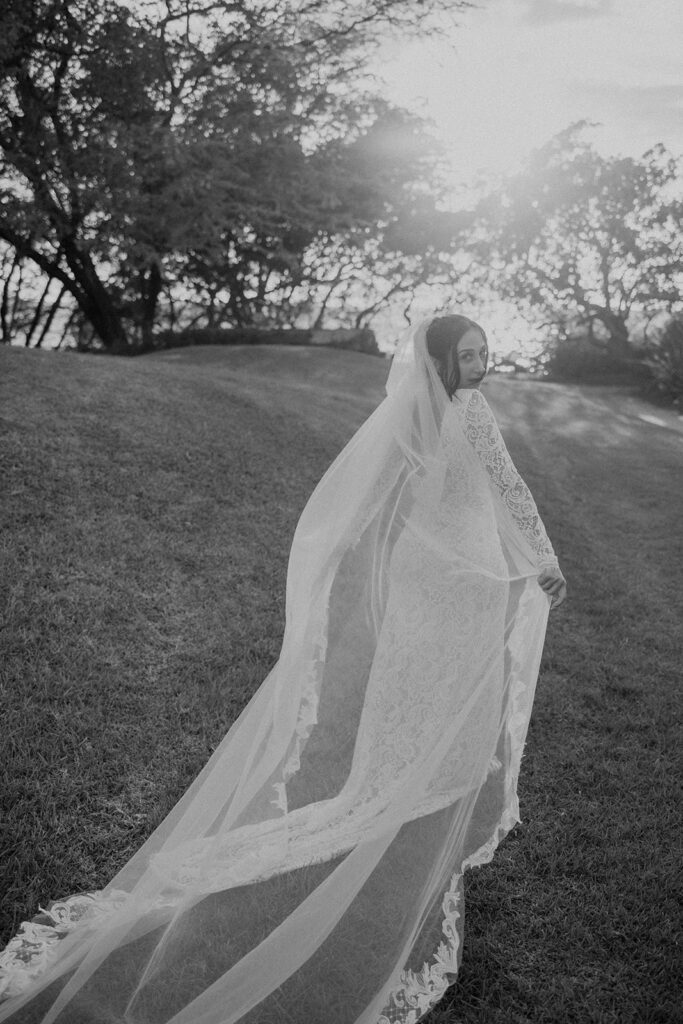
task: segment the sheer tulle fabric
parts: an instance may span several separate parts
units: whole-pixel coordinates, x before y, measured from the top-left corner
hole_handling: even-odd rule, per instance
[[[513,467],[487,404],[477,391],[459,391],[451,403],[425,351],[425,323],[404,338],[391,365],[386,397],[330,467],[303,512],[293,541],[288,569],[286,627],[280,659],[186,795],[105,890],[53,905],[43,924],[27,925],[6,951],[0,976],[10,999],[0,1007],[0,1020],[96,1024],[214,1024],[324,1021],[328,1024],[412,1024],[439,998],[458,970],[462,930],[461,878],[464,867],[489,860],[500,838],[518,819],[516,783],[546,625],[548,600],[535,582],[540,565],[555,559],[531,496]]]

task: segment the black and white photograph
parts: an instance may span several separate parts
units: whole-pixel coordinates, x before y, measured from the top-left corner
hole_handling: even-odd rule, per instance
[[[12,1024],[683,1024],[683,698],[683,3],[666,0],[1,0],[0,30],[0,1021]]]

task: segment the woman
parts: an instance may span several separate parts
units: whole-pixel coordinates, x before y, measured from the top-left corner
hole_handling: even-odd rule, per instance
[[[287,577],[286,627],[279,661],[177,807],[105,890],[55,903],[40,924],[29,923],[4,954],[4,984],[11,997],[0,1009],[0,1020],[198,1024],[281,1022],[342,1024],[415,1024],[456,975],[460,956],[463,870],[490,859],[499,840],[517,820],[516,784],[550,604],[563,601],[566,586],[531,495],[513,466],[489,408],[478,389],[486,368],[487,348],[483,330],[464,316],[450,315],[427,320],[408,333],[397,349],[387,383],[387,396],[329,468],[303,511],[293,540]]]

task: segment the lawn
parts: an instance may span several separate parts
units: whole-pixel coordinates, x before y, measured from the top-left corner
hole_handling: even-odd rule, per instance
[[[43,901],[103,885],[172,807],[277,657],[283,628],[286,561],[295,523],[313,486],[333,457],[380,398],[387,367],[382,360],[350,352],[284,348],[189,349],[129,360],[4,348],[0,353],[2,493],[0,681],[3,712],[1,893],[3,942]],[[672,1024],[683,1019],[676,1000],[681,957],[680,731],[683,432],[675,415],[649,409],[620,390],[493,380],[485,386],[518,465],[532,487],[570,583],[570,600],[552,617],[520,784],[523,822],[501,846],[492,864],[469,874],[465,951],[459,984],[429,1018],[430,1024]]]

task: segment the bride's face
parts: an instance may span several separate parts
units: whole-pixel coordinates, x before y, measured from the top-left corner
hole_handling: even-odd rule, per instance
[[[485,341],[481,333],[476,328],[469,328],[457,343],[457,356],[459,371],[459,388],[478,388],[486,374],[487,354],[487,349]]]

